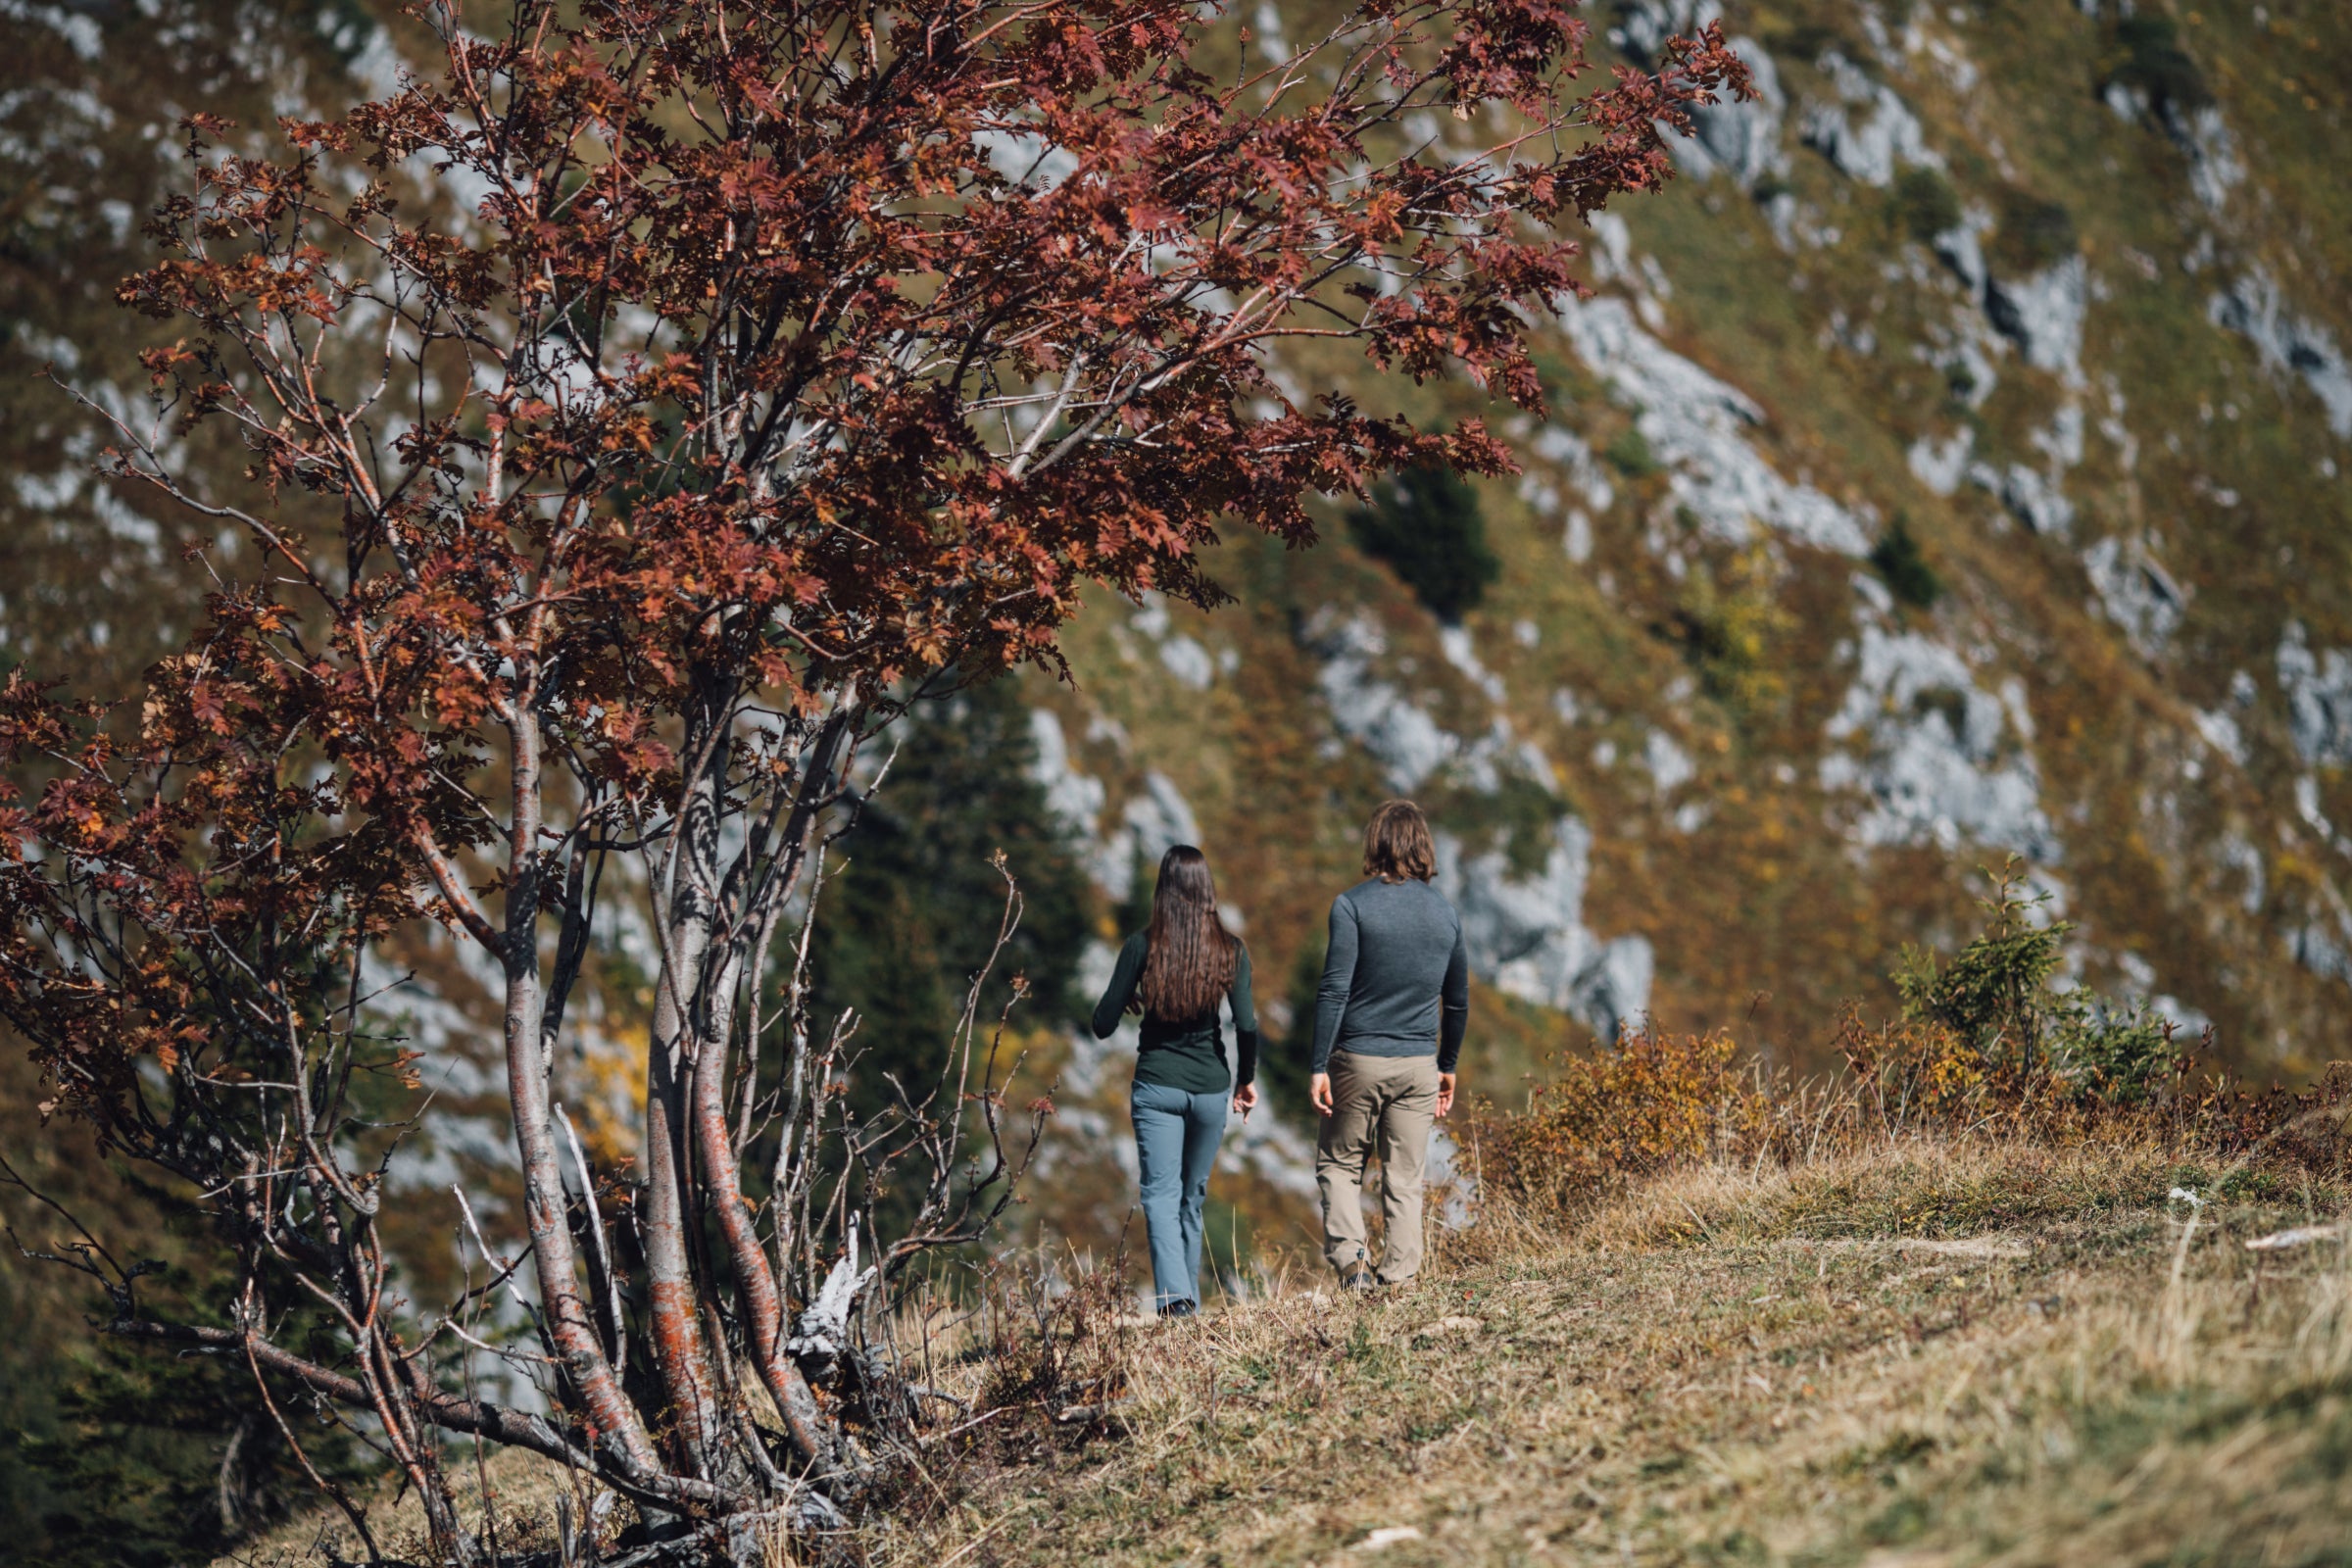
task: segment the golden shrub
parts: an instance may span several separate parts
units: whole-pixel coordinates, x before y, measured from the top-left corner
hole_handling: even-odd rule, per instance
[[[1868,1026],[1850,1006],[1840,1015],[1834,1038],[1844,1065],[1837,1072],[1803,1078],[1743,1054],[1728,1031],[1679,1035],[1635,1027],[1613,1048],[1559,1056],[1556,1079],[1535,1089],[1523,1112],[1477,1105],[1463,1133],[1482,1193],[1535,1212],[1572,1213],[1637,1180],[1706,1162],[1791,1165],[1902,1138],[2021,1140],[2057,1147],[2093,1143],[2161,1147],[2245,1168],[2340,1176],[2352,1168],[2352,1064],[2338,1063],[2308,1089],[2255,1088],[2183,1056],[2163,1084],[2107,1086],[2047,1064],[2029,1064],[1934,1021],[1907,1020]]]

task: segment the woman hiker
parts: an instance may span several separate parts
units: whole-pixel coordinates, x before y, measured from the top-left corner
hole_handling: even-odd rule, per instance
[[[1422,1182],[1433,1122],[1450,1110],[1468,1011],[1466,952],[1459,916],[1430,883],[1435,871],[1434,844],[1423,812],[1410,801],[1392,801],[1379,808],[1365,830],[1362,882],[1338,896],[1332,906],[1326,963],[1318,992],[1311,1063],[1310,1098],[1321,1115],[1316,1163],[1326,1256],[1348,1289],[1401,1285],[1417,1271],[1422,1258]],[[1376,1149],[1382,1164],[1384,1250],[1376,1274],[1368,1259],[1361,1189],[1368,1155]]]
[[[1142,1012],[1141,1038],[1131,1102],[1157,1311],[1163,1317],[1193,1317],[1200,1303],[1200,1264],[1205,1193],[1229,1106],[1246,1117],[1259,1098],[1253,1083],[1258,1044],[1248,950],[1221,923],[1209,867],[1200,849],[1182,845],[1169,849],[1160,865],[1149,928],[1127,939],[1092,1021],[1096,1038],[1109,1038],[1127,1010]],[[1219,1022],[1219,1004],[1229,1000],[1236,1037],[1236,1066],[1229,1073]]]

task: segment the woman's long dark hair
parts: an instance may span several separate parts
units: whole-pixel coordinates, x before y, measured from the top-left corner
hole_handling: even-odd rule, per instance
[[[1136,993],[1147,1014],[1174,1022],[1185,1022],[1210,1014],[1233,982],[1238,945],[1218,916],[1214,884],[1203,854],[1192,845],[1178,845],[1168,850],[1161,862],[1147,938],[1147,956]]]

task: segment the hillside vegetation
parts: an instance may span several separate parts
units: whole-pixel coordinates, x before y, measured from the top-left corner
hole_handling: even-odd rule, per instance
[[[891,1564],[1273,1561],[1733,1563],[2334,1563],[2352,1518],[2352,1075],[2335,1068],[2308,1094],[2251,1093],[2137,1022],[2047,985],[2060,931],[2020,919],[2030,906],[1996,897],[1989,927],[1949,962],[1914,957],[1909,1015],[1872,1030],[1847,1016],[1838,1074],[1801,1078],[1740,1054],[1728,1038],[1630,1033],[1612,1053],[1567,1060],[1527,1110],[1473,1109],[1430,1266],[1407,1287],[1348,1298],[1314,1272],[1257,1266],[1206,1319],[1169,1322],[1130,1315],[1122,1272],[1064,1251],[1006,1262],[980,1293],[917,1294],[895,1320],[894,1352],[920,1374],[934,1420],[858,1529],[774,1544],[797,1559]],[[532,1462],[509,1455],[482,1472],[473,1507],[513,1544],[552,1544],[573,1519],[625,1547],[624,1518]],[[290,1568],[334,1547],[331,1523],[283,1531],[248,1560]]]
[[[1229,1139],[1208,1227],[1239,1297],[1197,1333],[1121,1339],[1139,1394],[1116,1434],[1052,1427],[880,1560],[1260,1553],[1328,1562],[1387,1527],[1423,1531],[1377,1552],[1715,1558],[2067,1559],[2047,1542],[2210,1541],[2212,1559],[2324,1561],[2313,1522],[2343,1518],[2338,1252],[2244,1253],[2242,1240],[2340,1201],[2327,1179],[2214,1192],[2250,1144],[2188,1160],[2172,1138],[1986,1138],[1966,1085],[1888,1152],[1676,1152],[1571,1224],[1494,1201],[1421,1295],[1355,1312],[1278,1282],[1312,1222],[1298,1045],[1330,895],[1354,879],[1360,820],[1392,792],[1430,806],[1478,968],[1467,1084],[1508,1110],[1644,1015],[1659,1039],[1729,1029],[1767,1072],[1842,1065],[1839,1004],[1894,1015],[1905,946],[1953,952],[1976,927],[1977,870],[2018,854],[2065,931],[2053,974],[2206,1051],[2206,1062],[2298,1083],[2346,1054],[2352,836],[2352,186],[2343,179],[2352,11],[2332,0],[1593,0],[1596,59],[1641,63],[1667,29],[1720,15],[1764,91],[1706,117],[1663,194],[1618,204],[1586,234],[1593,294],[1546,329],[1547,416],[1508,426],[1523,476],[1327,498],[1315,550],[1229,541],[1211,568],[1237,601],[1212,615],[1106,599],[1077,621],[1067,684],[1035,671],[936,721],[843,875],[825,994],[872,1012],[871,1038],[920,1043],[959,971],[981,852],[1011,847],[1035,898],[1031,972],[1054,988],[1024,1021],[1030,1083],[1061,1107],[1023,1238],[1082,1268],[1135,1260],[1123,1042],[1101,1049],[1068,1028],[1168,841],[1204,844],[1261,976],[1270,1105]],[[94,427],[42,374],[135,391],[151,324],[116,307],[184,112],[323,114],[391,80],[404,25],[388,4],[165,0],[0,10],[14,76],[0,106],[0,658],[119,693],[201,612],[205,525],[91,480]],[[176,1367],[90,1339],[78,1281],[0,1258],[0,1562],[172,1564],[248,1538],[310,1494],[267,1434],[248,1391],[208,1381],[175,1431],[139,1419]],[[449,1083],[398,1189],[399,1257],[424,1295],[458,1266],[450,1181],[500,1192],[513,1142],[495,1095],[462,1094],[496,1016],[447,948],[418,953],[409,1027]],[[14,1050],[0,1068],[0,1149],[131,1252],[179,1262],[196,1221],[41,1120],[45,1091]],[[556,1069],[600,1159],[634,1147],[624,1089],[644,1063],[646,955],[619,942],[590,957],[598,999]],[[1287,375],[1443,421],[1494,415],[1478,390],[1300,360]],[[1256,0],[1230,11],[1204,68],[1312,32],[1321,0]],[[1294,1361],[1316,1392],[1232,1371],[1246,1353]],[[1952,1199],[2007,1183],[2048,1198],[2014,1214]],[[2208,1200],[2174,1292],[2180,1186]],[[1472,1317],[1442,1357],[1413,1338],[1432,1315]],[[1445,122],[1429,133],[1456,153],[1502,128]],[[1896,1245],[1994,1237],[1984,1260]],[[4,1190],[0,1212],[34,1241],[47,1219]],[[241,453],[199,449],[194,468],[233,475]]]
[[[2247,1252],[2245,1242],[2311,1218],[2302,1202],[2209,1200],[2218,1172],[2138,1151],[1929,1143],[1840,1156],[1789,1173],[1710,1167],[1658,1181],[1599,1207],[1570,1232],[1504,1221],[1460,1237],[1417,1289],[1360,1305],[1294,1287],[1186,1329],[1138,1333],[1125,1349],[1134,1395],[1112,1435],[1073,1444],[1034,1417],[1025,1438],[1004,1437],[1001,1468],[914,1540],[878,1543],[877,1562],[1879,1563],[2338,1563],[2352,1507],[2352,1274],[2332,1242],[2286,1252]]]
[[[1213,568],[1238,602],[1208,616],[1161,604],[1096,603],[1073,630],[1073,684],[1023,681],[1039,710],[1040,777],[1102,893],[1105,942],[1140,863],[1178,837],[1207,848],[1264,977],[1311,973],[1330,896],[1355,878],[1357,826],[1383,796],[1414,794],[1443,833],[1442,885],[1465,909],[1478,980],[1467,1081],[1509,1102],[1560,1046],[1602,1042],[1640,1015],[1675,1032],[1727,1028],[1779,1062],[1831,1065],[1839,1005],[1891,1013],[1905,946],[1954,948],[1972,928],[1978,870],[2017,854],[2070,930],[2060,974],[2167,1021],[2221,1062],[2297,1082],[2342,1054],[2352,918],[2344,894],[2352,756],[2351,202],[2343,180],[2352,12],[2303,0],[2253,6],[2020,0],[1616,0],[1591,8],[1599,53],[1638,63],[1669,28],[1718,15],[1759,75],[1759,100],[1707,113],[1662,194],[1616,203],[1587,236],[1593,300],[1566,306],[1541,360],[1551,413],[1506,426],[1525,473],[1441,497],[1412,490],[1331,504],[1325,542],[1307,553],[1232,540]],[[1069,1181],[1054,1222],[1106,1257],[1128,1205],[1117,1149],[1126,1058],[1081,1046],[1038,1059],[1063,1068]],[[1298,1235],[1300,1089],[1280,1077],[1294,1033],[1270,1048],[1273,1110],[1217,1179],[1220,1223],[1276,1250]],[[1340,361],[1298,366],[1296,378],[1442,420],[1493,414],[1472,387],[1405,385]],[[1318,8],[1297,0],[1244,17],[1268,51],[1312,30]],[[1261,983],[1270,1029],[1297,1028],[1305,990]],[[1486,128],[1446,123],[1430,134],[1464,148]]]
[[[800,1551],[871,1563],[1868,1563],[1883,1568],[1975,1564],[2339,1563],[2352,1511],[2352,1269],[2338,1236],[2271,1251],[2246,1245],[2338,1211],[2345,1194],[2332,1182],[2253,1198],[2230,1170],[2159,1149],[1912,1137],[1783,1169],[1710,1164],[1652,1179],[1586,1208],[1573,1225],[1498,1207],[1447,1240],[1414,1287],[1359,1302],[1288,1275],[1192,1325],[1160,1325],[1061,1305],[1043,1345],[1016,1312],[987,1353],[940,1365],[942,1391],[978,1402],[979,1418],[954,1420],[903,1498],[916,1522]],[[548,1542],[558,1485],[525,1465],[500,1463],[489,1475],[509,1543]],[[222,1562],[281,1568],[317,1562],[335,1531],[321,1518]]]
[[[1639,62],[1668,27],[1718,15],[1759,73],[1760,100],[1708,113],[1662,195],[1616,203],[1587,236],[1594,300],[1566,309],[1543,362],[1551,416],[1507,426],[1526,473],[1472,486],[1473,528],[1411,490],[1333,507],[1326,544],[1300,554],[1235,540],[1215,568],[1239,603],[1213,615],[1103,603],[1077,629],[1073,691],[1039,683],[1067,813],[1115,893],[1139,853],[1188,827],[1218,857],[1268,973],[1317,942],[1325,901],[1352,875],[1354,827],[1383,794],[1415,793],[1450,837],[1447,886],[1470,906],[1482,978],[1598,1036],[1642,1011],[1679,1029],[1741,1023],[1793,1059],[1826,1060],[1821,1019],[1849,996],[1893,1001],[1886,979],[1903,943],[1957,937],[1976,866],[2022,854],[2079,925],[2068,965],[2087,982],[2146,997],[2241,1063],[2301,1072],[2336,1054],[2347,946],[2341,892],[2352,668],[2350,536],[2352,203],[2340,178],[2352,19],[2324,3],[2217,8],[2103,3],[1620,0],[1591,9],[1618,57]],[[1298,366],[1296,378],[1445,420],[1489,413],[1475,388],[1403,385],[1342,362]],[[1262,48],[1312,31],[1317,8],[1303,0],[1256,15]],[[1431,127],[1458,147],[1483,127]]]

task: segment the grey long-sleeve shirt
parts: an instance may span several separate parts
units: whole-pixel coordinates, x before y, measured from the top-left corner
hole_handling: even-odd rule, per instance
[[[1373,879],[1359,884],[1337,897],[1331,909],[1329,947],[1317,1000],[1311,1071],[1325,1072],[1334,1050],[1390,1057],[1437,1054],[1440,1071],[1455,1071],[1468,1017],[1467,959],[1460,919],[1446,900],[1426,882],[1412,880],[1391,883]]]

